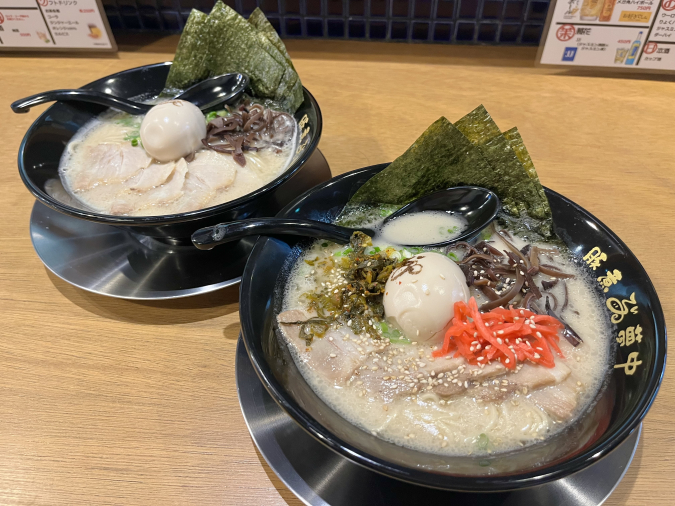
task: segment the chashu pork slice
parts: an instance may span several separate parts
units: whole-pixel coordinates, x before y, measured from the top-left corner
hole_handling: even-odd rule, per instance
[[[84,191],[98,185],[119,183],[125,181],[134,176],[149,165],[152,160],[141,147],[135,147],[127,144],[111,143],[104,143],[86,148],[85,158],[90,163],[71,179],[72,191]]]
[[[189,173],[196,178],[204,185],[214,192],[232,185],[237,175],[237,165],[231,156],[220,154],[210,150],[197,152],[194,159],[189,165]]]
[[[505,368],[502,364],[494,363],[487,365],[482,369],[468,365],[457,370],[450,371],[450,379],[446,379],[443,384],[434,386],[434,392],[446,398],[458,395],[466,394],[485,401],[496,401],[504,399],[517,391],[527,393],[551,385],[555,385],[563,382],[570,376],[571,370],[560,361],[556,361],[555,368],[548,368],[538,365],[523,364],[517,372],[512,372]]]
[[[365,362],[367,354],[379,348],[369,342],[364,342],[346,327],[338,329],[329,329],[322,338],[313,338],[311,347],[307,347],[305,341],[299,337],[300,325],[286,324],[289,322],[304,321],[313,316],[303,310],[290,310],[279,314],[277,318],[279,328],[285,336],[287,342],[295,351],[300,360],[320,376],[335,385],[341,385],[352,376],[355,370]]]
[[[186,161],[182,158],[176,163],[170,178],[163,184],[148,191],[143,196],[141,208],[146,208],[151,206],[160,205],[174,201],[183,195],[183,187],[188,168]]]
[[[128,188],[133,191],[142,192],[149,190],[162,185],[167,181],[174,171],[176,167],[176,162],[169,162],[167,163],[153,163],[147,167],[141,170],[141,172],[126,182]]]
[[[575,379],[570,375],[565,381],[557,385],[541,389],[536,391],[531,394],[530,399],[541,408],[548,413],[551,417],[560,422],[568,420],[573,416],[578,403]]]
[[[169,179],[163,184],[153,188],[143,193],[133,192],[128,189],[117,198],[111,207],[110,212],[115,215],[129,214],[133,211],[141,210],[170,203],[181,197],[184,193],[183,188],[188,168],[187,164],[184,159],[180,159],[175,165]],[[164,214],[159,209],[155,214]]]

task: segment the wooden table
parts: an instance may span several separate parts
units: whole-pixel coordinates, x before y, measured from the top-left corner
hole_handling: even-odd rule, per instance
[[[139,65],[171,59],[177,38],[120,40],[121,51],[116,57],[4,56],[0,59],[1,193],[0,292],[0,504],[45,505],[104,504],[221,504],[254,505],[301,504],[268,467],[250,439],[239,408],[234,383],[234,353],[239,331],[237,286],[196,298],[167,302],[135,302],[106,298],[74,288],[47,272],[34,252],[27,232],[33,199],[21,183],[16,166],[17,148],[24,133],[39,111],[16,117],[8,110],[10,101],[45,89],[77,87],[102,76]],[[622,237],[647,269],[660,295],[669,326],[675,325],[675,289],[667,262],[675,250],[675,158],[673,117],[675,90],[671,77],[595,77],[578,72],[535,69],[533,48],[483,47],[292,41],[288,46],[300,75],[320,103],[325,121],[321,147],[335,175],[370,164],[389,161],[403,152],[428,125],[443,114],[453,121],[483,102],[503,130],[518,125],[544,183],[584,206]],[[634,462],[607,505],[673,505],[672,476],[675,471],[675,434],[671,430],[675,385],[669,374],[647,419]]]

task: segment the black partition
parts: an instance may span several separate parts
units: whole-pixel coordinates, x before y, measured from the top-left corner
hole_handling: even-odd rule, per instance
[[[502,44],[537,45],[542,34],[550,0],[222,0],[246,18],[256,7],[261,7],[282,38],[319,38],[426,43]],[[209,12],[216,0],[102,0],[112,31],[147,31],[177,33],[181,31],[192,8]]]

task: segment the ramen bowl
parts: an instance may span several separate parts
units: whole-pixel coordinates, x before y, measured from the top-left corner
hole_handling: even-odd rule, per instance
[[[40,115],[27,131],[19,149],[18,162],[20,175],[25,185],[38,200],[56,211],[77,218],[104,224],[129,228],[136,233],[153,237],[189,242],[190,235],[199,228],[231,220],[271,215],[299,194],[294,188],[294,177],[306,163],[317,147],[322,132],[322,116],[317,102],[309,92],[303,88],[304,101],[294,115],[297,122],[302,125],[298,148],[286,170],[269,183],[244,196],[219,205],[183,213],[158,216],[113,216],[75,208],[50,196],[44,188],[48,180],[59,179],[59,163],[67,143],[86,123],[105,111],[106,107],[87,103],[57,102]],[[81,87],[125,98],[157,96],[163,89],[171,64],[167,62],[144,66],[120,72],[100,79]]]
[[[601,271],[619,269],[623,274],[619,282],[602,295],[612,321],[612,335],[618,342],[611,345],[613,365],[594,401],[570,427],[534,445],[515,451],[478,456],[448,456],[426,453],[396,445],[372,435],[347,421],[322,400],[310,387],[296,366],[275,323],[292,266],[309,242],[292,238],[260,238],[254,247],[242,277],[240,297],[240,315],[244,342],[254,367],[265,388],[288,415],[312,436],[337,453],[364,467],[393,478],[423,486],[456,491],[503,491],[540,485],[582,470],[607,455],[637,429],[655,398],[664,372],[666,355],[666,331],[663,313],[656,293],[644,269],[627,247],[614,233],[588,212],[556,192],[546,189],[557,233],[570,249],[581,266],[592,274],[592,259],[600,253],[606,255]],[[283,209],[278,216],[332,221],[357,189],[388,164],[383,164],[354,171],[335,178],[310,190]],[[641,339],[635,338],[638,325]]]

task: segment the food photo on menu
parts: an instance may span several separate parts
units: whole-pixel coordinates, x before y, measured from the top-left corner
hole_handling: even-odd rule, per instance
[[[668,443],[666,329],[672,289],[662,260],[671,247],[673,160],[668,137],[675,41],[667,28],[675,12],[673,0],[448,1],[210,1],[197,5],[51,0],[0,0],[0,61],[8,134],[0,153],[7,167],[0,291],[6,323],[0,357],[1,427],[0,504],[55,504],[410,505],[435,500],[478,505],[566,505],[671,504],[667,481],[675,452]]]

